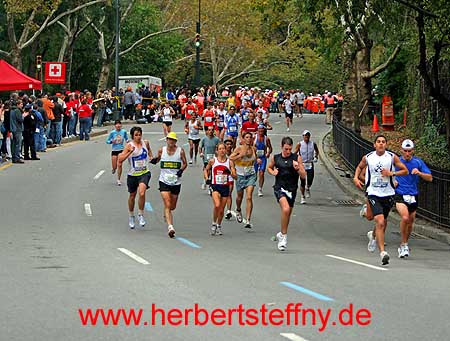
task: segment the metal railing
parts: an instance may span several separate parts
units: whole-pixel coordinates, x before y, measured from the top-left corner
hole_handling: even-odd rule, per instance
[[[430,183],[420,180],[419,185],[418,215],[427,220],[445,227],[450,228],[450,172],[435,168],[428,165],[433,175],[433,181]],[[335,147],[339,152],[341,157],[348,168],[354,171],[363,156],[373,150],[373,143],[364,139],[353,131],[345,127],[339,122],[335,120],[333,123],[333,140]]]

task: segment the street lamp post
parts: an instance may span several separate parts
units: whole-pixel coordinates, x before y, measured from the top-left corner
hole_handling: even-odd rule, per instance
[[[196,52],[195,71],[195,75],[194,82],[196,87],[200,87],[200,55],[201,41],[200,34],[201,20],[200,22],[201,16],[201,0],[198,0],[198,21],[196,24],[196,37],[198,37],[195,42]]]
[[[115,96],[118,96],[119,92],[119,61],[120,39],[120,17],[119,0],[115,0],[116,23],[116,27],[115,45]]]

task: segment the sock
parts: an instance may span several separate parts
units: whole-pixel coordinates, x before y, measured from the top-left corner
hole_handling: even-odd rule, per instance
[[[144,211],[142,210],[138,210],[139,213],[137,214],[142,215],[144,214]]]
[[[168,225],[168,229],[171,230],[169,229],[173,229],[173,225]]]

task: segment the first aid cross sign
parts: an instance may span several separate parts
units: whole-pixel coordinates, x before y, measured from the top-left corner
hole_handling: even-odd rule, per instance
[[[61,62],[46,62],[45,65],[45,83],[52,84],[64,84],[65,82],[66,68],[66,64]]]

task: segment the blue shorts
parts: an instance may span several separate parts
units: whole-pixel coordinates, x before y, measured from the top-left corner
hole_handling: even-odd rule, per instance
[[[248,175],[249,176],[239,175],[237,176],[236,185],[237,191],[240,192],[244,190],[246,188],[250,186],[256,186],[257,175],[256,174]]]
[[[237,138],[238,136],[238,132],[229,132],[227,129],[226,134],[226,135],[230,137]]]
[[[256,172],[260,171],[265,172],[267,163],[267,159],[268,158],[264,157],[257,158],[263,161],[259,164],[255,162],[255,170]]]

